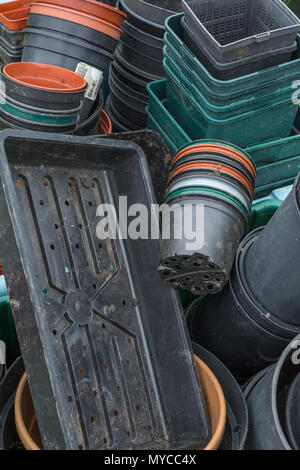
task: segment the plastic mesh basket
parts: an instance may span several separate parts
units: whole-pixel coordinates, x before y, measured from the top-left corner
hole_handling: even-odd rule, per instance
[[[199,47],[203,47],[220,62],[228,62],[232,60],[239,60],[257,54],[274,50],[292,45],[300,28],[300,21],[281,0],[183,0],[186,25],[197,37]]]

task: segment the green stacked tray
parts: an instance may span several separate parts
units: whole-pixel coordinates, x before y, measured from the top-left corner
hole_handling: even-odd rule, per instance
[[[257,176],[255,192],[255,197],[259,198],[268,194],[273,190],[292,183],[300,170],[300,134],[291,137],[274,139],[270,141],[246,148],[247,153],[249,153],[257,166]],[[170,149],[174,153],[181,147],[192,140],[181,127],[171,114],[165,105],[166,101],[166,79],[161,81],[153,82],[148,85],[149,101],[148,113],[149,119],[149,127],[162,135]]]

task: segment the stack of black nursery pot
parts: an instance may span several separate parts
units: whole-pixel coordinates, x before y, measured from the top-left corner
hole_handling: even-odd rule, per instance
[[[137,130],[145,128],[147,123],[147,116],[145,111],[148,101],[146,87],[149,82],[163,78],[165,74],[162,66],[164,42],[163,38],[165,30],[165,20],[175,12],[181,10],[181,0],[168,0],[161,2],[154,0],[120,0],[118,5],[128,16],[122,24],[122,34],[120,42],[116,50],[114,62],[111,64],[109,84],[110,85],[109,112],[115,131]]]

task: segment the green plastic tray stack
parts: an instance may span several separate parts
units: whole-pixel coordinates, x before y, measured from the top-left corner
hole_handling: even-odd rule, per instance
[[[148,111],[148,127],[160,133],[174,153],[183,145],[192,140],[204,138],[214,138],[227,141],[247,149],[257,166],[258,172],[255,197],[261,197],[279,187],[292,183],[300,169],[300,135],[289,137],[295,121],[299,121],[298,106],[291,100],[295,90],[292,83],[299,79],[300,59],[300,36],[297,37],[298,45],[297,56],[291,61],[232,80],[222,81],[213,77],[187,47],[183,40],[183,29],[181,25],[182,13],[167,18],[166,25],[164,56],[164,65],[167,79],[148,84],[149,102]]]

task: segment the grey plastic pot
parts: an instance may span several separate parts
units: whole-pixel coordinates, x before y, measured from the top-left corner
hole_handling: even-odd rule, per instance
[[[300,335],[298,335],[286,348],[282,353],[278,362],[272,367],[254,384],[245,392],[249,415],[249,430],[245,448],[249,450],[291,450],[292,448],[287,438],[285,423],[285,406],[287,390],[291,385],[293,381],[300,371],[299,351],[300,341]]]

